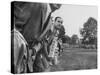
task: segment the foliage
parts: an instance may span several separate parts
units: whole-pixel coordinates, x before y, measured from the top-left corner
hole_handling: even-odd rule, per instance
[[[63,43],[67,43],[70,44],[71,43],[71,39],[68,35],[64,35],[62,38]]]
[[[75,44],[73,45],[78,44],[78,40],[79,40],[78,36],[75,34],[73,34],[71,38],[71,44]]]
[[[87,20],[88,21],[84,23],[83,27],[80,31],[80,35],[81,34],[83,38],[82,39],[82,43],[85,44],[97,44],[97,20],[91,17]]]

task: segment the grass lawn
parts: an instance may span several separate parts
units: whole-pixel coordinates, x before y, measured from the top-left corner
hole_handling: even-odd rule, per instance
[[[59,60],[59,63],[56,65],[54,65],[50,67],[50,71],[53,71],[51,72],[56,71],[63,71],[72,70],[76,70],[91,69],[96,69],[97,67],[97,50],[93,50],[79,49],[64,49],[64,52],[61,53],[61,55],[58,60]]]

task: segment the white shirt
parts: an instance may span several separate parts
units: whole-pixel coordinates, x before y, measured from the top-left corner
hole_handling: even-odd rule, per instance
[[[58,45],[57,37],[54,37],[54,38],[50,47],[50,50],[49,57],[54,57],[58,55],[58,50],[57,43]]]

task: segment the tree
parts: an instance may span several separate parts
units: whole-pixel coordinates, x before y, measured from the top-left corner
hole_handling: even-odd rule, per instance
[[[75,34],[73,34],[71,38],[71,43],[75,45],[76,44],[78,44],[78,40],[79,40],[78,36]]]
[[[62,38],[62,42],[65,43],[71,44],[69,43],[71,43],[71,39],[68,35],[64,35]]]
[[[83,24],[83,27],[80,31],[81,36],[82,34],[82,43],[85,44],[97,44],[97,20],[91,17],[87,20],[88,21]]]

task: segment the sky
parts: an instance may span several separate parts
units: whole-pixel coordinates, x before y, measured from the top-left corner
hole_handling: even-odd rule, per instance
[[[67,35],[71,37],[73,34],[77,34],[79,38],[81,37],[80,32],[79,32],[81,28],[82,28],[84,23],[88,20],[89,17],[92,17],[96,19],[97,21],[98,17],[98,10],[96,6],[92,6],[78,5],[62,5],[60,9],[55,11],[52,15],[54,17],[58,16],[62,17],[63,21],[63,24],[65,28],[66,35]]]

